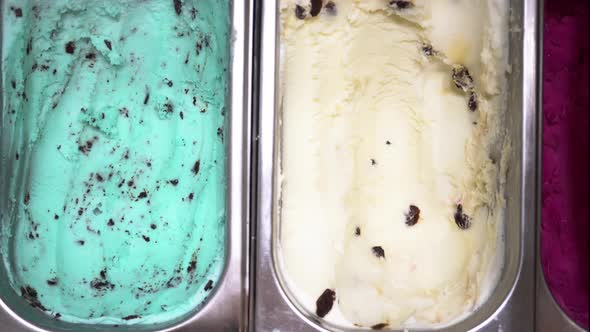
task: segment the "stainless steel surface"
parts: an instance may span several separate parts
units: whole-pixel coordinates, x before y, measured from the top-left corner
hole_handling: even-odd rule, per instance
[[[540,31],[540,14],[543,2],[535,0],[511,0],[514,25],[521,29],[511,29],[510,44],[513,71],[509,80],[509,99],[507,124],[513,145],[513,153],[507,176],[505,234],[506,251],[503,270],[497,287],[488,301],[465,320],[443,329],[447,331],[533,331],[535,320],[535,237],[539,214],[538,187],[539,108],[538,91]],[[273,185],[275,168],[278,106],[277,101],[279,41],[278,10],[277,1],[264,1],[256,14],[260,16],[258,35],[260,44],[259,53],[255,57],[260,63],[259,85],[255,89],[254,109],[258,109],[259,118],[254,122],[256,163],[253,169],[256,180],[256,237],[253,245],[255,257],[252,266],[256,271],[256,279],[253,284],[253,307],[251,315],[251,329],[255,331],[328,331],[322,322],[305,314],[288,296],[276,267],[276,253],[272,243],[276,240],[276,228],[273,208]]]
[[[250,141],[250,87],[252,70],[250,61],[252,42],[252,1],[244,0],[235,0],[232,4],[233,37],[231,71],[232,72],[230,101],[231,105],[229,125],[230,134],[228,166],[228,236],[226,240],[228,251],[226,266],[217,288],[208,303],[200,310],[176,321],[157,325],[120,326],[115,330],[120,331],[247,331],[249,281],[248,249],[249,227],[248,223],[249,189]],[[114,327],[106,327],[66,323],[52,319],[29,305],[13,291],[7,283],[5,265],[0,263],[0,332],[57,331],[113,331]],[[1,9],[4,1],[0,1]]]

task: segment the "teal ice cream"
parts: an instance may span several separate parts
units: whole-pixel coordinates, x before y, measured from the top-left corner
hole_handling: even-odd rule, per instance
[[[0,231],[1,253],[15,291],[35,307],[61,320],[97,324],[142,324],[169,321],[199,307],[208,297],[220,278],[225,262],[226,219],[225,208],[226,197],[225,146],[230,47],[230,1],[204,0],[18,0],[3,1],[2,52],[2,105],[0,121]]]

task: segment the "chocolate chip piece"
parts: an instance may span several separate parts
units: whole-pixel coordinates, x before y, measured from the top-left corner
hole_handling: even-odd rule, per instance
[[[412,226],[416,224],[419,220],[420,214],[420,210],[417,206],[413,205],[409,205],[409,212],[405,214],[406,220],[405,224],[409,226]]]
[[[388,326],[390,324],[384,323],[381,323],[371,326],[371,329],[376,330],[381,330]]]
[[[155,224],[151,224],[150,227],[153,231],[154,230],[158,228],[157,227]]]
[[[77,242],[78,244],[83,246],[85,243],[85,241],[83,240],[78,240]]]
[[[377,163],[375,159],[370,159],[371,163],[371,165],[375,166]]]
[[[320,317],[324,317],[329,313],[333,306],[333,304],[336,298],[336,292],[331,289],[326,289],[318,298],[316,301],[316,314]]]
[[[195,271],[197,262],[196,259],[196,257],[192,257],[194,258],[189,262],[189,266],[187,268],[187,273],[192,273],[190,272]]]
[[[477,96],[475,92],[471,91],[469,96],[468,105],[469,110],[473,112],[477,110],[478,106]]]
[[[88,60],[94,61],[95,59],[96,61],[96,54],[92,52],[91,52],[87,54],[86,54],[85,58]]]
[[[460,204],[458,204],[456,210],[454,214],[454,218],[455,222],[460,229],[464,230],[468,229],[471,225],[471,221],[469,216],[464,213],[463,212],[463,206]]]
[[[146,191],[144,189],[143,191],[139,193],[138,198],[138,199],[142,199],[147,197],[148,195]]]
[[[208,280],[208,281],[205,286],[204,289],[206,291],[211,291],[209,290],[213,289],[213,282],[212,280]]]
[[[112,45],[110,41],[105,39],[104,42],[106,46],[109,50],[112,50]]]
[[[168,182],[174,186],[178,185],[179,181],[178,179],[173,179]]]
[[[121,319],[125,320],[131,320],[140,318],[142,316],[136,315],[128,315],[130,316],[126,316]]]
[[[421,50],[424,55],[429,57],[434,55],[436,53],[432,47],[431,45],[423,44],[421,48]]]
[[[311,8],[310,13],[312,17],[318,16],[321,11],[322,7],[322,0],[311,0]]]
[[[75,51],[76,46],[74,41],[69,41],[71,42],[66,43],[65,48],[66,53],[71,54],[73,54]]]
[[[466,92],[470,91],[473,87],[473,79],[466,67],[462,65],[454,65],[452,71],[452,79],[456,87]]]
[[[328,1],[325,6],[325,8],[328,14],[332,15],[336,15],[337,14],[336,7],[335,3],[332,1]]]
[[[180,15],[182,11],[182,4],[181,0],[175,0],[173,1],[174,5],[174,8],[177,15]]]
[[[13,11],[16,17],[19,18],[23,16],[23,13],[21,8],[17,8],[11,7],[11,8]]]
[[[360,227],[356,227],[355,230],[355,236],[359,236],[361,235],[361,231]]]
[[[389,2],[389,4],[390,8],[398,10],[408,9],[414,7],[414,5],[411,1],[403,0],[393,0]]]
[[[97,173],[96,176],[96,177],[99,182],[103,182],[104,180],[103,176]]]
[[[306,15],[305,8],[299,5],[296,5],[295,10],[295,15],[298,19],[302,20],[305,19]]]
[[[143,102],[145,106],[149,101],[150,95],[149,91],[146,91],[144,98],[144,101]]]
[[[200,168],[200,160],[197,160],[194,165],[192,169],[192,171],[196,176],[199,172]]]
[[[374,246],[373,248],[372,246],[372,251],[375,256],[379,258],[381,258],[381,257],[385,259],[385,254],[383,248],[380,246]]]
[[[114,224],[114,220],[111,218],[110,218],[107,223],[108,226],[113,226]]]
[[[47,283],[49,286],[53,286],[57,285],[58,281],[58,279],[56,278],[51,278],[53,279],[49,279],[48,278]]]
[[[142,235],[142,239],[143,238],[145,242],[150,242],[150,238],[148,236]]]

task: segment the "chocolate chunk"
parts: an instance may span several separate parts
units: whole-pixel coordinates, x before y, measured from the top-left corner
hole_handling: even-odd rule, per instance
[[[322,7],[322,0],[311,0],[311,8],[310,13],[312,17],[318,16],[321,11]]]
[[[32,39],[31,37],[28,41],[26,48],[26,53],[28,56],[32,50]]]
[[[47,283],[49,286],[53,286],[57,285],[58,281],[58,279],[56,278],[52,278],[47,280]]]
[[[196,176],[199,172],[200,168],[200,160],[197,160],[194,165],[192,169],[192,171]]]
[[[97,173],[96,176],[96,177],[99,182],[103,182],[104,180],[103,176]]]
[[[182,11],[182,4],[181,0],[175,0],[173,1],[174,5],[174,8],[177,15],[180,15]]]
[[[412,226],[416,224],[419,220],[420,214],[420,210],[417,206],[413,205],[409,205],[409,212],[405,214],[406,218],[406,220],[405,224],[409,226]]]
[[[65,48],[66,53],[71,54],[73,54],[75,51],[76,46],[74,41],[69,41],[71,42],[66,43]]]
[[[138,198],[138,199],[142,199],[147,197],[148,195],[146,191],[147,190],[143,190],[143,191],[139,193]]]
[[[296,5],[295,10],[295,15],[297,18],[302,20],[305,19],[306,15],[306,13],[305,8],[299,5]]]
[[[477,96],[475,92],[472,91],[469,96],[468,105],[469,110],[473,112],[477,110],[478,106]]]
[[[187,268],[187,273],[192,273],[190,272],[195,271],[197,262],[195,257],[193,257],[193,259],[189,262],[189,266]]]
[[[173,105],[169,102],[164,104],[164,112],[168,113],[172,113],[174,109]]]
[[[41,310],[45,311],[47,310],[41,303],[38,298],[38,294],[36,290],[32,287],[27,285],[27,286],[22,287],[22,285],[20,288],[21,292],[21,296],[32,306]]]
[[[393,0],[389,2],[389,7],[393,9],[398,10],[408,9],[414,7],[414,5],[411,1],[403,0]]]
[[[371,329],[376,330],[381,330],[388,326],[390,324],[386,323],[381,323],[371,326]]]
[[[16,89],[16,81],[15,80],[11,80],[11,85],[13,89]]]
[[[212,280],[208,280],[208,281],[205,286],[204,289],[206,291],[211,291],[209,290],[213,289],[213,282]]]
[[[78,240],[77,242],[78,244],[83,246],[85,243],[85,241],[83,240]]]
[[[15,17],[19,18],[23,16],[23,13],[21,8],[17,8],[11,7],[11,8],[15,15]]]
[[[112,50],[112,45],[110,41],[105,39],[104,42],[106,46],[109,50]]]
[[[188,196],[188,199],[191,200],[194,198],[194,193],[190,193]]]
[[[107,223],[108,226],[113,226],[114,224],[114,220],[111,218],[110,218]]]
[[[377,163],[375,159],[370,159],[371,163],[371,165],[375,166]]]
[[[355,230],[355,236],[359,236],[361,235],[361,231],[360,227],[356,227]]]
[[[379,258],[385,258],[385,254],[383,248],[380,246],[374,246],[373,248],[372,246],[372,251],[375,256]]]
[[[144,99],[144,102],[143,102],[145,106],[149,101],[150,95],[149,91],[146,91]]]
[[[150,242],[150,238],[148,236],[142,235],[142,239],[143,238],[145,242]]]
[[[336,298],[336,292],[331,289],[326,289],[319,297],[316,301],[316,314],[320,317],[324,317],[329,313],[333,306],[333,304]]]
[[[121,319],[125,320],[131,320],[140,318],[142,316],[136,315],[135,314],[133,315],[126,316]]]
[[[154,230],[158,228],[157,227],[155,224],[151,224],[150,227],[153,231]]]
[[[336,7],[335,3],[332,1],[328,1],[325,5],[324,9],[325,8],[328,14],[332,15],[336,15],[337,14]]]
[[[454,218],[455,222],[460,229],[464,230],[468,229],[471,225],[471,221],[469,216],[464,213],[463,212],[463,208],[461,204],[458,204],[456,210],[454,214]]]
[[[473,87],[473,79],[466,67],[462,65],[454,65],[452,71],[452,79],[456,87],[466,92],[470,91]]]

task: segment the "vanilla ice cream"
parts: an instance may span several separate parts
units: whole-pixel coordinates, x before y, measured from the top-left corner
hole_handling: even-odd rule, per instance
[[[502,242],[503,181],[510,143],[503,126],[508,49],[508,5],[506,0],[428,0],[400,1],[378,0],[281,0],[280,140],[277,211],[280,227],[279,260],[288,293],[305,309],[329,322],[345,326],[371,327],[375,329],[443,325],[457,320],[477,307],[495,285],[501,268]]]

